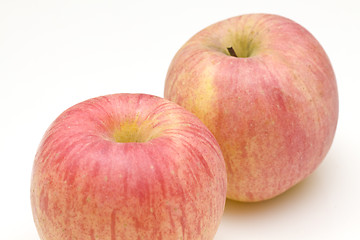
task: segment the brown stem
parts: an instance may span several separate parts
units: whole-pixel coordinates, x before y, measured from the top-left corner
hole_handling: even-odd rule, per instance
[[[227,49],[230,55],[230,56],[237,57],[237,56],[233,48],[234,47],[228,47]]]

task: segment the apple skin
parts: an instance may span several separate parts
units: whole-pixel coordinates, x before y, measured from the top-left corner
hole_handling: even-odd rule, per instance
[[[226,168],[220,148],[213,135],[196,116],[174,103],[159,97],[142,94],[114,94],[88,100],[71,107],[60,115],[51,125],[44,135],[36,155],[33,167],[31,186],[31,200],[34,220],[41,240],[78,240],[153,239],[195,239],[208,240],[213,239],[223,213],[226,197]]]
[[[198,116],[212,132],[220,145],[226,162],[228,181],[227,197],[234,200],[249,202],[261,201],[275,197],[301,181],[315,170],[325,157],[333,141],[338,118],[338,95],[335,75],[327,55],[317,40],[303,27],[291,20],[277,15],[265,14],[249,14],[228,19],[209,26],[192,37],[176,54],[169,68],[166,79],[164,97],[179,104]],[[231,47],[235,50],[236,58],[227,49]]]

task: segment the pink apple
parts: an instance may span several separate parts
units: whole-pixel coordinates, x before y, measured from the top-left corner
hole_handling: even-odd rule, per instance
[[[165,86],[165,98],[178,103],[198,116],[213,133],[220,145],[226,162],[228,178],[228,198],[241,201],[259,201],[272,198],[282,193],[312,173],[322,161],[327,153],[333,140],[338,118],[338,97],[336,81],[332,67],[325,52],[319,43],[306,29],[289,19],[275,15],[265,14],[250,14],[228,19],[210,26],[194,36],[178,51],[169,68]]]
[[[174,103],[158,97],[140,94],[115,94],[87,100],[68,109],[55,120],[46,132],[37,152],[33,168],[31,188],[31,197],[34,220],[40,236],[42,240],[82,240],[173,239],[209,240],[213,239],[223,213],[226,196],[226,169],[220,148],[210,131],[191,113]]]

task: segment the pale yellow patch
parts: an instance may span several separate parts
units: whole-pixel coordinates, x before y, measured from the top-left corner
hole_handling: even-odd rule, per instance
[[[213,102],[215,98],[215,94],[216,92],[215,87],[213,81],[214,72],[214,68],[205,68],[201,75],[197,80],[198,84],[197,88],[193,89],[193,97],[187,98],[187,102],[185,103],[185,107],[190,110],[201,120],[206,124],[210,123],[209,119],[214,111],[214,106]]]
[[[154,131],[154,128],[152,122],[146,120],[144,121],[139,120],[137,116],[136,118],[132,120],[128,120],[121,123],[117,126],[113,132],[113,139],[117,142],[125,143],[128,142],[145,142],[149,141],[154,138],[158,137],[160,135],[160,131]]]

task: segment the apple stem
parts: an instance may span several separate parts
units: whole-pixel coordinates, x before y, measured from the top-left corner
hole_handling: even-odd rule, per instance
[[[230,56],[237,57],[237,56],[233,48],[234,47],[228,47],[227,49],[230,55]]]

